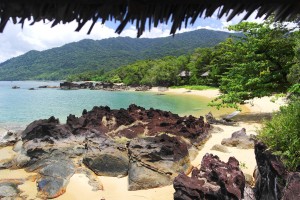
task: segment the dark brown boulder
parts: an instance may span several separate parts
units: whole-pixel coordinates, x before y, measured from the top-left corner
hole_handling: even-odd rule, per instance
[[[136,190],[154,188],[172,184],[173,179],[181,172],[186,173],[191,170],[191,166],[187,146],[184,142],[177,137],[171,137],[165,134],[159,136],[153,137],[141,138],[143,139],[138,138],[131,140],[128,149],[129,156],[130,160],[129,167],[129,190]]]
[[[175,191],[174,195],[174,199],[179,200],[186,200],[207,199],[211,200],[240,199],[244,198],[245,178],[243,173],[239,167],[239,163],[234,157],[230,157],[227,163],[220,161],[218,157],[211,154],[206,154],[202,160],[200,169],[194,168],[191,177],[181,174],[175,178],[174,183],[174,187]]]
[[[26,129],[22,132],[21,136],[23,141],[25,141],[37,139],[42,139],[46,140],[50,137],[56,139],[66,138],[72,134],[68,128],[68,127],[59,124],[59,120],[54,118],[53,116],[48,119],[38,120],[37,120],[28,125]]]

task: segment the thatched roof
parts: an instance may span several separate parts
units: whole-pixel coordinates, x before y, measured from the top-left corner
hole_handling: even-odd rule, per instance
[[[52,21],[52,27],[59,23],[67,23],[75,20],[78,24],[76,31],[79,31],[88,20],[94,21],[88,33],[90,32],[97,21],[101,20],[103,23],[108,20],[115,20],[120,23],[119,27],[115,31],[120,34],[128,23],[135,23],[138,37],[144,32],[146,25],[155,27],[160,23],[170,22],[172,24],[171,35],[183,26],[187,26],[187,24],[193,24],[198,17],[207,17],[212,16],[215,11],[218,10],[218,17],[226,16],[229,21],[235,16],[245,11],[247,12],[246,18],[256,10],[258,10],[257,17],[268,16],[275,12],[275,20],[288,20],[293,18],[300,13],[300,0],[220,0],[0,0],[0,32],[3,32],[9,18],[15,23],[21,23],[23,26],[26,19],[31,19],[35,22],[42,20],[48,20]]]

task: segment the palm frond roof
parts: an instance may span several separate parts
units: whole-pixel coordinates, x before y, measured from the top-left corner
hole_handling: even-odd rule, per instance
[[[2,33],[8,21],[12,20],[14,24],[19,23],[24,24],[25,20],[29,20],[33,23],[43,20],[48,20],[52,22],[52,26],[62,23],[68,23],[75,20],[78,25],[76,31],[79,31],[88,21],[92,20],[92,24],[88,32],[89,34],[98,20],[102,22],[115,20],[120,23],[115,32],[121,33],[125,26],[130,23],[135,24],[138,37],[145,31],[147,25],[150,30],[152,26],[156,27],[160,23],[172,23],[171,34],[173,34],[183,26],[194,23],[198,17],[210,17],[218,10],[217,17],[227,16],[227,20],[230,20],[237,15],[246,12],[244,19],[247,19],[253,12],[257,10],[257,17],[267,17],[274,13],[276,21],[291,20],[300,14],[300,1],[298,0],[212,0],[0,0],[0,31]]]

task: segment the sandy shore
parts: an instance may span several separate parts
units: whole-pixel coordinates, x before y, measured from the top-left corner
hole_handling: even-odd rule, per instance
[[[190,90],[183,88],[174,89],[170,88],[168,90],[164,91],[159,91],[161,90],[157,87],[152,87],[150,91],[153,92],[157,92],[167,94],[179,94],[192,95],[196,95],[209,98],[214,98],[220,95],[220,93],[218,89],[200,90]]]
[[[212,134],[212,136],[204,145],[197,156],[192,162],[192,165],[197,166],[201,163],[202,157],[207,153],[211,153],[219,156],[221,160],[226,162],[230,156],[236,157],[242,164],[241,168],[243,172],[252,175],[256,164],[254,153],[254,149],[243,150],[232,147],[228,147],[230,153],[224,153],[217,151],[211,150],[211,147],[216,144],[221,144],[221,139],[230,137],[233,132],[241,129],[242,128],[246,128],[247,134],[255,134],[261,125],[260,116],[265,114],[269,114],[278,110],[280,106],[284,104],[284,102],[282,98],[273,103],[269,100],[273,97],[265,97],[260,99],[257,98],[245,105],[248,109],[244,116],[251,116],[256,120],[250,120],[246,117],[239,120],[239,114],[236,118],[239,122],[237,126],[231,126],[217,125],[217,127],[223,130]],[[122,178],[108,177],[98,177],[101,182],[102,182],[104,190],[102,191],[92,191],[92,187],[88,183],[88,178],[83,174],[75,174],[71,179],[65,194],[56,199],[65,200],[83,199],[95,200],[99,200],[103,199],[108,200],[126,199],[135,200],[141,200],[145,199],[154,200],[161,200],[159,199],[169,200],[173,199],[174,190],[172,185],[160,188],[136,191],[127,191],[128,182],[127,181],[127,177]],[[170,89],[164,93],[176,94],[197,95],[213,98],[219,96],[219,91],[217,90],[189,91],[185,89]],[[31,188],[35,186],[35,182],[29,181],[19,187],[25,191],[22,195],[28,195],[31,199],[35,196],[36,190]],[[10,170],[6,171],[0,170],[0,179],[7,176],[8,173],[12,173],[18,176],[28,176],[27,172],[20,170]],[[13,153],[6,152],[11,150],[10,148],[1,149],[3,154],[7,157],[13,156]],[[157,88],[153,88],[152,91],[157,92]]]

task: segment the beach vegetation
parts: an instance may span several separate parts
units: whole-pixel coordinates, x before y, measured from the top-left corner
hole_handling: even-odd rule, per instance
[[[219,74],[214,75],[219,78],[215,81],[219,81],[219,87],[222,94],[210,104],[217,107],[232,107],[237,108],[239,104],[243,104],[247,100],[257,97],[270,96],[276,93],[286,93],[291,84],[288,80],[288,75],[291,69],[295,64],[295,34],[290,32],[290,29],[285,25],[281,23],[276,23],[266,22],[261,24],[246,22],[242,22],[242,23],[229,27],[229,30],[239,31],[243,33],[243,37],[235,38],[237,39],[221,43],[220,46],[224,46],[224,52],[225,58],[220,62],[223,63],[212,67],[218,68],[220,65]],[[226,55],[230,53],[230,57]]]
[[[258,138],[268,146],[274,153],[276,155],[280,156],[280,157],[288,169],[294,171],[300,167],[300,106],[300,99],[291,102],[289,105],[281,107],[280,111],[274,115],[270,121],[266,121],[263,125],[263,127],[259,133]]]

